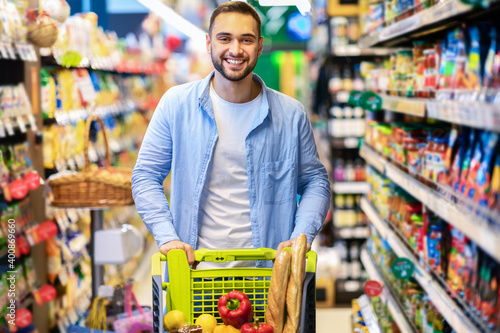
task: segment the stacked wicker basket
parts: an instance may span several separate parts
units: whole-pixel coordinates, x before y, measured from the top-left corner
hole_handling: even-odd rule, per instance
[[[131,181],[132,169],[124,168],[111,167],[111,159],[106,134],[102,120],[94,115],[90,115],[86,122],[86,128],[84,141],[85,167],[83,172],[79,172],[75,174],[63,175],[50,180],[49,183],[52,189],[54,199],[51,204],[57,207],[113,207],[133,204],[133,200],[131,188]],[[102,129],[106,153],[106,166],[93,171],[90,170],[90,162],[88,157],[90,124],[94,118],[98,121]]]

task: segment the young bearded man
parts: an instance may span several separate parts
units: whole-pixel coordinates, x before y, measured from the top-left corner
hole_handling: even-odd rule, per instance
[[[292,98],[268,88],[253,71],[262,50],[261,22],[256,10],[245,2],[233,1],[218,6],[211,16],[209,32],[206,36],[206,46],[216,70],[202,80],[174,87],[166,92],[155,111],[142,144],[132,178],[132,188],[137,209],[148,229],[154,236],[162,253],[167,254],[172,248],[185,250],[189,264],[194,264],[194,248],[253,248],[266,247],[280,250],[291,245],[294,238],[305,232],[309,245],[322,227],[329,205],[330,187],[326,170],[319,160],[308,116],[302,104]],[[162,184],[171,171],[171,189],[170,206],[165,197]]]

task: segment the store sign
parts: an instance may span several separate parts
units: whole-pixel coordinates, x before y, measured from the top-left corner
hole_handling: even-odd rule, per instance
[[[373,280],[370,280],[365,283],[364,288],[365,294],[370,297],[376,297],[380,295],[382,291],[383,287],[381,283],[377,281]]]
[[[362,94],[362,92],[358,91],[351,91],[349,95],[348,102],[348,104],[352,107],[356,107],[360,106],[360,98]]]
[[[370,91],[367,91],[362,94],[359,99],[359,104],[363,109],[371,111],[380,111],[382,108],[382,102],[383,102],[381,97],[375,93]]]
[[[409,259],[405,258],[398,258],[393,262],[392,267],[392,271],[394,275],[397,279],[404,280],[408,280],[413,276],[414,270],[414,264]]]

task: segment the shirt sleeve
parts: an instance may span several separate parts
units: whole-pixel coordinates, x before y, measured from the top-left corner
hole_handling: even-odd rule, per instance
[[[305,110],[302,105],[302,113],[300,119],[298,128],[299,132],[298,171],[298,194],[301,196],[299,205],[296,212],[294,229],[290,238],[294,238],[305,232],[308,241],[311,245],[315,237],[319,232],[322,226],[329,208],[330,202],[330,184],[326,169],[320,161],[315,142],[310,121]]]
[[[170,171],[172,159],[172,140],[170,123],[173,99],[168,91],[162,98],[155,111],[150,122],[140,149],[135,167],[132,174],[132,191],[137,210],[148,230],[154,237],[159,247],[169,241],[179,239],[173,225],[172,215],[164,192],[163,183]]]

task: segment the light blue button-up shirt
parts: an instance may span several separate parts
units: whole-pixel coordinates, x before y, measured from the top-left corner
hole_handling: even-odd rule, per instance
[[[248,178],[252,243],[255,248],[262,247],[277,248],[280,243],[305,233],[310,244],[319,231],[329,208],[330,187],[326,170],[319,160],[309,119],[303,105],[294,99],[266,87],[264,82],[255,73],[252,78],[263,87],[263,103],[252,121],[251,129],[245,140]],[[137,209],[145,224],[160,246],[171,240],[178,240],[190,244],[195,250],[197,245],[200,199],[218,135],[211,99],[209,95],[210,82],[213,72],[204,79],[170,88],[163,96],[152,118],[144,138],[132,176],[132,190]],[[171,171],[171,187],[170,206],[166,199],[162,183]],[[297,195],[301,196],[297,206]],[[221,249],[225,241],[221,238]]]

